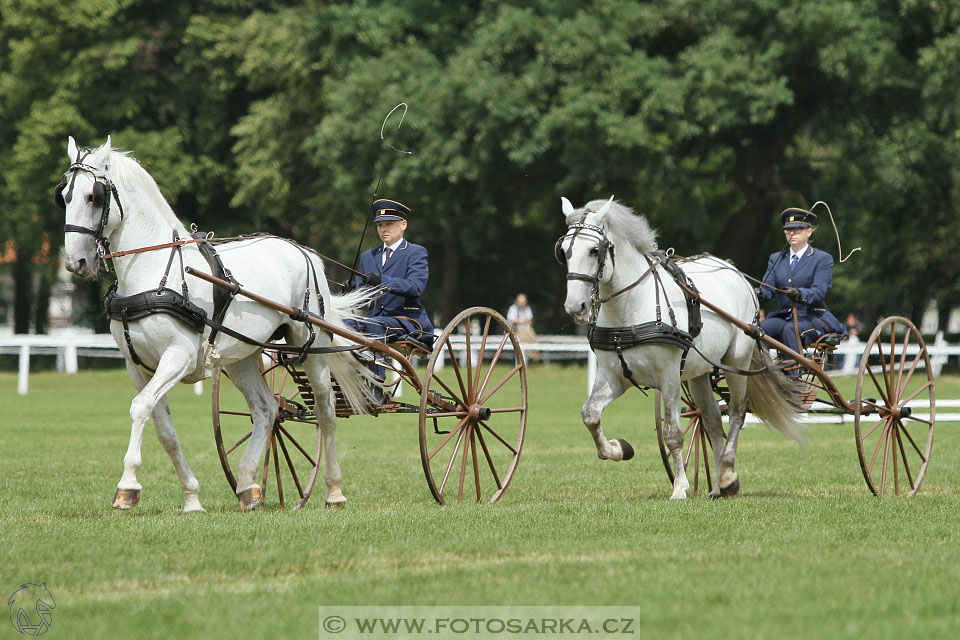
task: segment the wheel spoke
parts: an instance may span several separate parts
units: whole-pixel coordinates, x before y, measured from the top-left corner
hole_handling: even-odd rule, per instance
[[[471,336],[470,318],[469,316],[464,319],[465,341],[466,370],[467,384],[467,391],[468,401],[474,399],[474,391],[472,373],[472,363]],[[482,353],[479,358],[482,362]]]
[[[277,490],[280,503],[281,509],[285,509],[285,502],[283,494],[278,452],[278,446],[275,438],[273,449],[274,468],[277,485]]]
[[[898,429],[896,435],[896,443],[899,450],[901,462],[905,473],[906,473],[909,484],[911,490],[915,489],[913,478],[910,468],[909,462],[906,451],[904,447],[902,438],[900,434],[900,429]]]
[[[495,387],[484,396],[484,397],[476,403],[481,405],[487,402],[492,395],[494,394],[522,368],[520,364],[518,364],[502,379],[498,383]]]
[[[452,344],[448,338],[446,341],[446,346],[449,353],[450,360],[458,381],[460,389],[460,397],[467,398],[468,394],[467,389],[464,385],[462,375],[460,369]],[[453,392],[441,379],[434,377],[442,384],[449,394],[455,398],[459,398],[455,392]],[[466,405],[467,403],[460,401],[460,404]]]
[[[878,427],[889,419],[889,417],[883,417],[865,434],[861,438],[861,442],[865,442],[869,437]]]
[[[902,401],[900,406],[904,406],[908,403],[914,399],[921,393],[927,389],[933,384],[933,380],[928,380],[926,383],[912,393],[912,394]]]
[[[478,458],[476,448],[476,440],[474,436],[475,429],[470,429],[470,446],[472,457],[477,502],[480,503],[482,498],[479,473]]]
[[[479,390],[480,377],[484,355],[492,317],[487,315],[483,331],[481,343],[479,350],[479,360],[476,369],[475,379],[473,382],[473,388],[478,390],[477,395],[481,393]]]
[[[456,441],[456,443],[448,463],[438,491],[442,494],[460,447],[466,433],[466,428],[459,429],[459,435]]]
[[[880,494],[884,496],[886,485],[888,460],[890,449],[892,445],[891,438],[891,434],[894,429],[892,421],[889,428],[885,429],[883,440],[883,458],[881,472],[881,479]]]
[[[900,358],[897,368],[897,377],[893,388],[893,392],[896,398],[899,398],[901,391],[901,383],[903,376],[908,344],[909,343],[910,333],[908,328],[904,336]]]
[[[872,457],[870,462],[868,466],[868,473],[872,473],[873,466],[879,453],[881,446],[883,445],[888,428],[889,425],[885,426],[881,432],[879,439]],[[889,416],[882,421],[889,423]]]
[[[906,390],[913,375],[918,365],[922,355],[922,353],[918,353],[914,358],[912,362],[909,370],[905,378],[901,383],[897,390],[897,398],[901,397]]]
[[[498,490],[502,490],[502,486],[494,463],[488,449],[482,434],[482,430],[477,429],[476,434],[479,441],[485,457],[493,476]]]
[[[465,411],[454,411],[450,412],[431,412],[427,415],[431,418],[458,417],[464,417],[469,414]]]
[[[515,455],[517,454],[517,451],[505,440],[498,434],[493,430],[490,427],[485,421],[479,421],[479,424],[488,431]]]
[[[468,421],[468,420],[465,416],[452,431],[451,430],[441,442],[432,452],[428,454],[428,460],[431,460],[447,443],[451,438],[459,433]]]
[[[249,432],[228,449],[226,451],[227,456],[234,451],[237,447],[250,438],[252,434],[252,430]]]
[[[874,383],[876,390],[880,394],[882,399],[887,406],[890,406],[890,402],[888,400],[888,396],[885,392],[884,389],[876,378],[873,372],[870,368],[868,362],[867,369],[870,376]]]
[[[452,397],[455,402],[461,406],[467,406],[467,403],[463,400],[461,396],[458,396],[456,392],[451,389],[442,378],[441,378],[435,374],[432,379],[440,384],[450,397]],[[461,389],[462,387],[462,380],[461,382]],[[459,372],[458,377],[459,379]]]
[[[301,499],[305,496],[295,467],[292,461],[283,438],[278,432],[276,436],[282,450],[288,468],[290,472],[299,496]]]
[[[270,463],[270,454],[273,443],[273,433],[272,430],[268,436],[264,458],[263,473],[261,487],[261,509],[266,502],[268,486],[267,482]]]
[[[708,444],[709,442],[706,436],[706,432],[701,428],[701,444],[703,451],[704,467],[707,483],[708,490],[712,490],[712,481],[708,453]]]
[[[310,463],[313,467],[319,465],[319,460],[314,460],[311,454],[307,452],[291,434],[287,431],[285,427],[281,424],[279,428]],[[315,424],[317,423],[311,422],[308,424]]]
[[[902,431],[906,436],[913,448],[917,453],[923,463],[927,462],[927,459],[924,453],[922,452],[907,428],[902,425]],[[931,425],[932,427],[932,422],[924,421]]]
[[[503,338],[491,361],[490,365],[482,383],[479,387],[477,394],[478,396],[483,394],[492,373],[502,353],[508,338],[508,334],[504,334]]]
[[[889,407],[890,402],[886,400],[890,397],[890,381],[888,377],[886,356],[883,349],[883,342],[878,339],[876,343],[880,356],[880,361],[883,379],[885,384],[882,388],[876,380],[872,371],[870,373],[876,384],[878,389],[882,394]],[[883,394],[883,389],[886,389],[886,395]]]
[[[220,415],[233,415],[251,417],[252,414],[249,412],[238,411],[228,410],[219,410]]]

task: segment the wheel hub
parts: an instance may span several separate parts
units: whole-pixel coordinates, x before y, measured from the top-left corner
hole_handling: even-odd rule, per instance
[[[470,405],[468,412],[468,416],[472,421],[489,420],[492,413],[490,408],[484,407],[477,404]]]

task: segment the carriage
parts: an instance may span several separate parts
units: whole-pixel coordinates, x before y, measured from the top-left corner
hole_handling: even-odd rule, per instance
[[[731,264],[707,253],[685,259],[658,248],[655,233],[643,217],[612,199],[596,200],[576,209],[565,197],[560,201],[568,231],[555,244],[556,259],[567,268],[566,311],[579,323],[589,324],[590,344],[598,359],[598,376],[582,411],[583,421],[594,437],[599,458],[618,462],[632,458],[635,450],[623,439],[606,439],[600,422],[603,410],[631,387],[655,388],[655,424],[661,456],[677,500],[687,497],[691,473],[694,496],[705,486],[712,498],[736,495],[741,488],[734,466],[739,432],[749,410],[768,426],[802,443],[804,418],[821,414],[852,415],[860,467],[870,491],[877,496],[913,496],[919,489],[929,466],[935,423],[935,387],[929,353],[919,330],[910,320],[897,316],[885,318],[868,339],[860,359],[854,399],[846,399],[826,371],[830,356],[836,351],[841,337],[828,333],[798,352],[765,334],[758,326],[759,302],[747,277]],[[782,361],[775,364],[769,350],[780,352]],[[728,417],[728,430],[722,427],[722,416]],[[796,321],[797,344],[803,344]]]
[[[875,496],[899,495],[912,496],[919,490],[929,464],[935,425],[935,386],[928,348],[917,327],[907,318],[892,315],[879,323],[866,342],[860,359],[854,398],[846,399],[828,372],[829,364],[842,339],[838,334],[826,334],[804,347],[801,354],[766,335],[759,336],[763,343],[797,361],[799,369],[793,381],[802,408],[809,417],[848,415],[853,418],[856,451],[865,482]],[[711,448],[708,433],[702,427],[703,413],[684,384],[682,416],[685,439],[684,464],[693,477],[692,493],[697,496],[701,489],[701,477],[708,492],[714,488],[710,468]],[[662,396],[658,390],[655,394],[655,425],[660,453],[670,482],[674,480],[673,464],[663,437]],[[729,393],[724,372],[716,368],[711,376],[711,385],[721,414],[726,412]],[[729,316],[730,320],[746,332],[754,329]],[[916,425],[912,430],[905,427],[908,420]],[[798,335],[796,344],[803,344]],[[701,304],[711,305],[701,298]]]
[[[356,344],[359,359],[377,359],[394,376],[387,383],[386,401],[362,413],[375,415],[418,414],[421,463],[431,495],[441,504],[468,500],[494,502],[501,498],[514,476],[523,445],[528,410],[526,368],[520,342],[504,317],[493,309],[472,306],[453,318],[430,346],[410,336],[386,344],[313,317],[307,320]],[[279,407],[263,455],[261,486],[263,503],[274,501],[282,508],[290,506],[301,508],[309,499],[321,469],[322,435],[316,421],[314,392],[296,357],[269,347],[262,352],[261,372]],[[241,445],[251,437],[250,409],[231,402],[222,389],[227,376],[221,368],[214,371],[212,399],[214,434],[219,458],[229,485],[236,492],[237,482],[234,473]],[[293,310],[222,279],[191,269],[187,273],[286,313]],[[334,383],[337,418],[347,418],[357,414]],[[401,400],[403,387],[420,396],[415,404]],[[422,375],[413,363],[426,361]]]

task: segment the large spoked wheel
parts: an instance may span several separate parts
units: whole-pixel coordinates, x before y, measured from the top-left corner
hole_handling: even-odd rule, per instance
[[[276,352],[264,351],[261,357],[261,368],[265,380],[278,403],[279,411],[269,435],[258,480],[261,485],[262,507],[268,504],[278,504],[280,508],[304,506],[310,497],[316,482],[321,463],[322,441],[321,434],[314,418],[312,393],[303,382],[303,375],[281,363]],[[251,414],[242,396],[224,391],[220,386],[227,375],[218,367],[213,375],[213,418],[214,434],[220,461],[231,489],[236,493],[237,483],[233,470],[237,467],[252,430]],[[300,376],[300,384],[293,376]]]
[[[854,407],[857,449],[864,477],[871,491],[877,496],[896,495],[912,496],[918,491],[927,471],[933,442],[935,418],[935,389],[929,354],[925,342],[914,324],[906,318],[893,316],[885,319],[871,334],[860,362]]]
[[[518,339],[503,316],[490,308],[474,307],[463,311],[450,322],[436,341],[423,381],[419,417],[419,433],[422,464],[431,493],[439,503],[470,501],[496,502],[505,492],[515,473],[524,439],[527,415],[526,366]],[[454,349],[454,342],[464,344],[464,349]],[[508,343],[514,351],[504,351]]]
[[[708,493],[713,487],[710,467],[711,445],[702,422],[702,413],[693,400],[686,383],[683,383],[681,397],[682,405],[680,416],[681,425],[684,435],[684,443],[683,460],[687,474],[693,476],[692,495],[696,497],[699,493],[701,470],[705,479]],[[655,420],[658,443],[662,460],[671,485],[675,479],[673,461],[663,438],[665,411],[661,392],[658,389],[655,393]]]

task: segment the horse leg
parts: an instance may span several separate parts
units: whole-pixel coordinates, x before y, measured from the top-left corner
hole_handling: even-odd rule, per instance
[[[730,393],[730,402],[728,410],[729,424],[729,431],[721,455],[717,457],[718,465],[716,490],[719,495],[713,497],[725,497],[737,495],[740,489],[739,479],[734,467],[739,433],[744,423],[746,408],[747,380],[745,376],[732,375],[726,377]]]
[[[689,381],[688,385],[693,399],[701,413],[701,422],[710,440],[715,467],[714,477],[719,478],[720,471],[719,467],[725,440],[722,424],[722,415],[715,399],[708,375],[703,375]],[[719,488],[716,483],[710,493],[710,497],[715,498],[719,497]]]
[[[671,500],[685,499],[689,484],[686,474],[683,459],[683,441],[684,437],[680,424],[680,415],[681,387],[679,378],[662,381],[660,387],[664,408],[664,416],[663,439],[673,460],[675,475]]]
[[[259,462],[279,409],[277,402],[263,378],[259,365],[261,354],[257,351],[246,358],[224,368],[230,379],[243,395],[249,407],[253,424],[252,432],[237,468],[237,481],[236,492],[242,511],[251,511],[258,508],[262,502],[262,493],[260,485],[256,481],[256,475],[259,468]]]
[[[167,399],[164,395],[159,400],[151,415],[158,439],[170,457],[178,476],[184,495],[184,513],[198,512],[206,513],[198,499],[199,484],[184,455],[175,430]],[[128,372],[138,390],[142,390],[149,380],[136,366],[128,366]]]
[[[582,407],[581,413],[584,424],[593,436],[599,459],[617,461],[632,459],[634,451],[631,445],[623,439],[607,440],[604,435],[601,424],[603,410],[623,394],[628,388],[622,376],[612,375],[604,368],[600,368],[589,397]]]
[[[144,427],[167,392],[195,367],[196,354],[184,349],[168,349],[162,356],[153,376],[148,380],[138,367],[127,360],[127,371],[139,391],[130,406],[131,433],[127,451],[124,458],[124,471],[118,484],[112,507],[124,510],[134,508],[139,502],[142,487],[137,479],[137,472],[142,462],[141,446]],[[181,476],[181,485],[183,486],[185,476]],[[165,413],[170,410],[164,405]],[[196,486],[196,478],[192,480]]]
[[[326,487],[325,503],[327,507],[343,507],[347,500],[341,490],[342,474],[337,457],[335,441],[336,426],[335,399],[331,377],[329,355],[312,355],[305,360],[303,366],[314,392],[315,402],[315,413],[318,425],[321,431],[324,456],[324,479]]]

